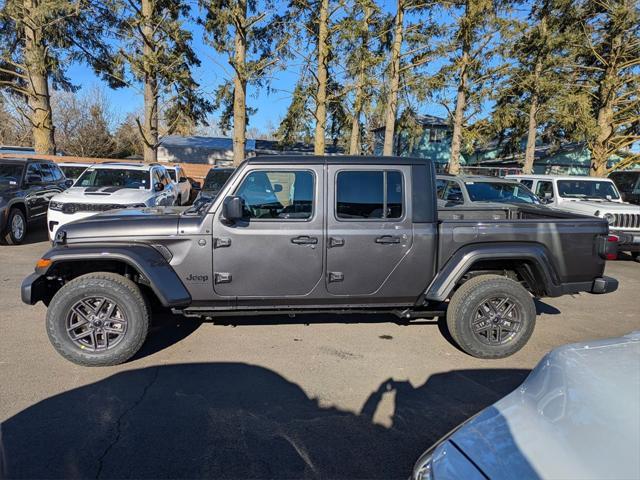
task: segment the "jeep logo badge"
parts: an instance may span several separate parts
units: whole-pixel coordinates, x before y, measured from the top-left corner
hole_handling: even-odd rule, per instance
[[[190,274],[186,279],[187,281],[192,282],[196,282],[203,283],[208,281],[208,275],[207,275]]]

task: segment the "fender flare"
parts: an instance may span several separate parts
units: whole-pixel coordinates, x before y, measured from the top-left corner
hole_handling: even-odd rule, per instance
[[[560,295],[562,290],[561,284],[552,259],[548,249],[543,245],[535,243],[489,243],[466,245],[455,252],[436,276],[424,293],[425,300],[442,302],[448,298],[458,282],[470,269],[475,262],[486,260],[521,260],[533,264],[536,275],[536,280],[542,283],[543,288],[547,295],[552,296]]]
[[[42,299],[36,292],[41,289],[36,287],[38,282],[46,278],[47,273],[64,263],[94,261],[116,261],[124,263],[135,269],[147,279],[150,287],[156,295],[164,307],[172,307],[185,306],[191,304],[191,296],[182,282],[167,260],[160,252],[150,245],[140,244],[114,245],[79,244],[61,247],[55,247],[47,252],[42,258],[52,260],[51,265],[45,269],[36,269],[36,272],[26,279],[22,286],[23,302],[33,304]]]

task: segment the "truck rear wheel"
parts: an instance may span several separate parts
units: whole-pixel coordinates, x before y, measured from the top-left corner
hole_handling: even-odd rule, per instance
[[[529,292],[516,281],[497,275],[482,275],[468,280],[455,292],[450,301],[447,312],[447,325],[452,338],[465,352],[475,357],[487,359],[502,358],[512,355],[523,347],[532,335],[535,325],[536,311],[533,299]]]
[[[105,366],[121,364],[131,358],[141,347],[146,339],[149,326],[149,310],[141,291],[134,282],[120,275],[107,272],[97,272],[81,276],[64,285],[55,295],[48,306],[46,323],[49,339],[56,350],[64,357],[74,363],[85,366]]]

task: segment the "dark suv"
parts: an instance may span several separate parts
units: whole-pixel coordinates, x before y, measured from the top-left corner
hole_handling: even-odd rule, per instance
[[[18,158],[0,158],[0,241],[9,244],[20,244],[26,236],[28,224],[34,220],[46,218],[49,201],[53,196],[68,188],[70,182],[54,162],[46,160]]]
[[[640,170],[636,170],[632,171],[622,171],[614,172],[609,175],[609,179],[613,180],[621,194],[624,201],[640,205]]]

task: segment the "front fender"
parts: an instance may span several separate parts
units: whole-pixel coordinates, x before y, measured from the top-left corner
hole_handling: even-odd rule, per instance
[[[424,299],[434,301],[443,301],[447,299],[459,281],[470,269],[475,262],[487,260],[522,260],[534,265],[538,278],[542,283],[545,291],[548,295],[553,296],[562,294],[562,288],[550,254],[544,245],[532,243],[495,243],[491,244],[473,244],[465,246],[456,251],[436,276],[425,292]]]
[[[150,245],[140,244],[108,244],[102,245],[92,244],[54,247],[41,258],[51,260],[51,264],[46,268],[36,268],[36,272],[24,280],[22,286],[22,301],[28,304],[33,304],[42,299],[47,289],[42,285],[48,274],[52,275],[62,264],[72,262],[115,261],[125,263],[144,276],[163,306],[168,307],[186,306],[191,303],[191,297],[187,289],[169,263],[160,252]]]

